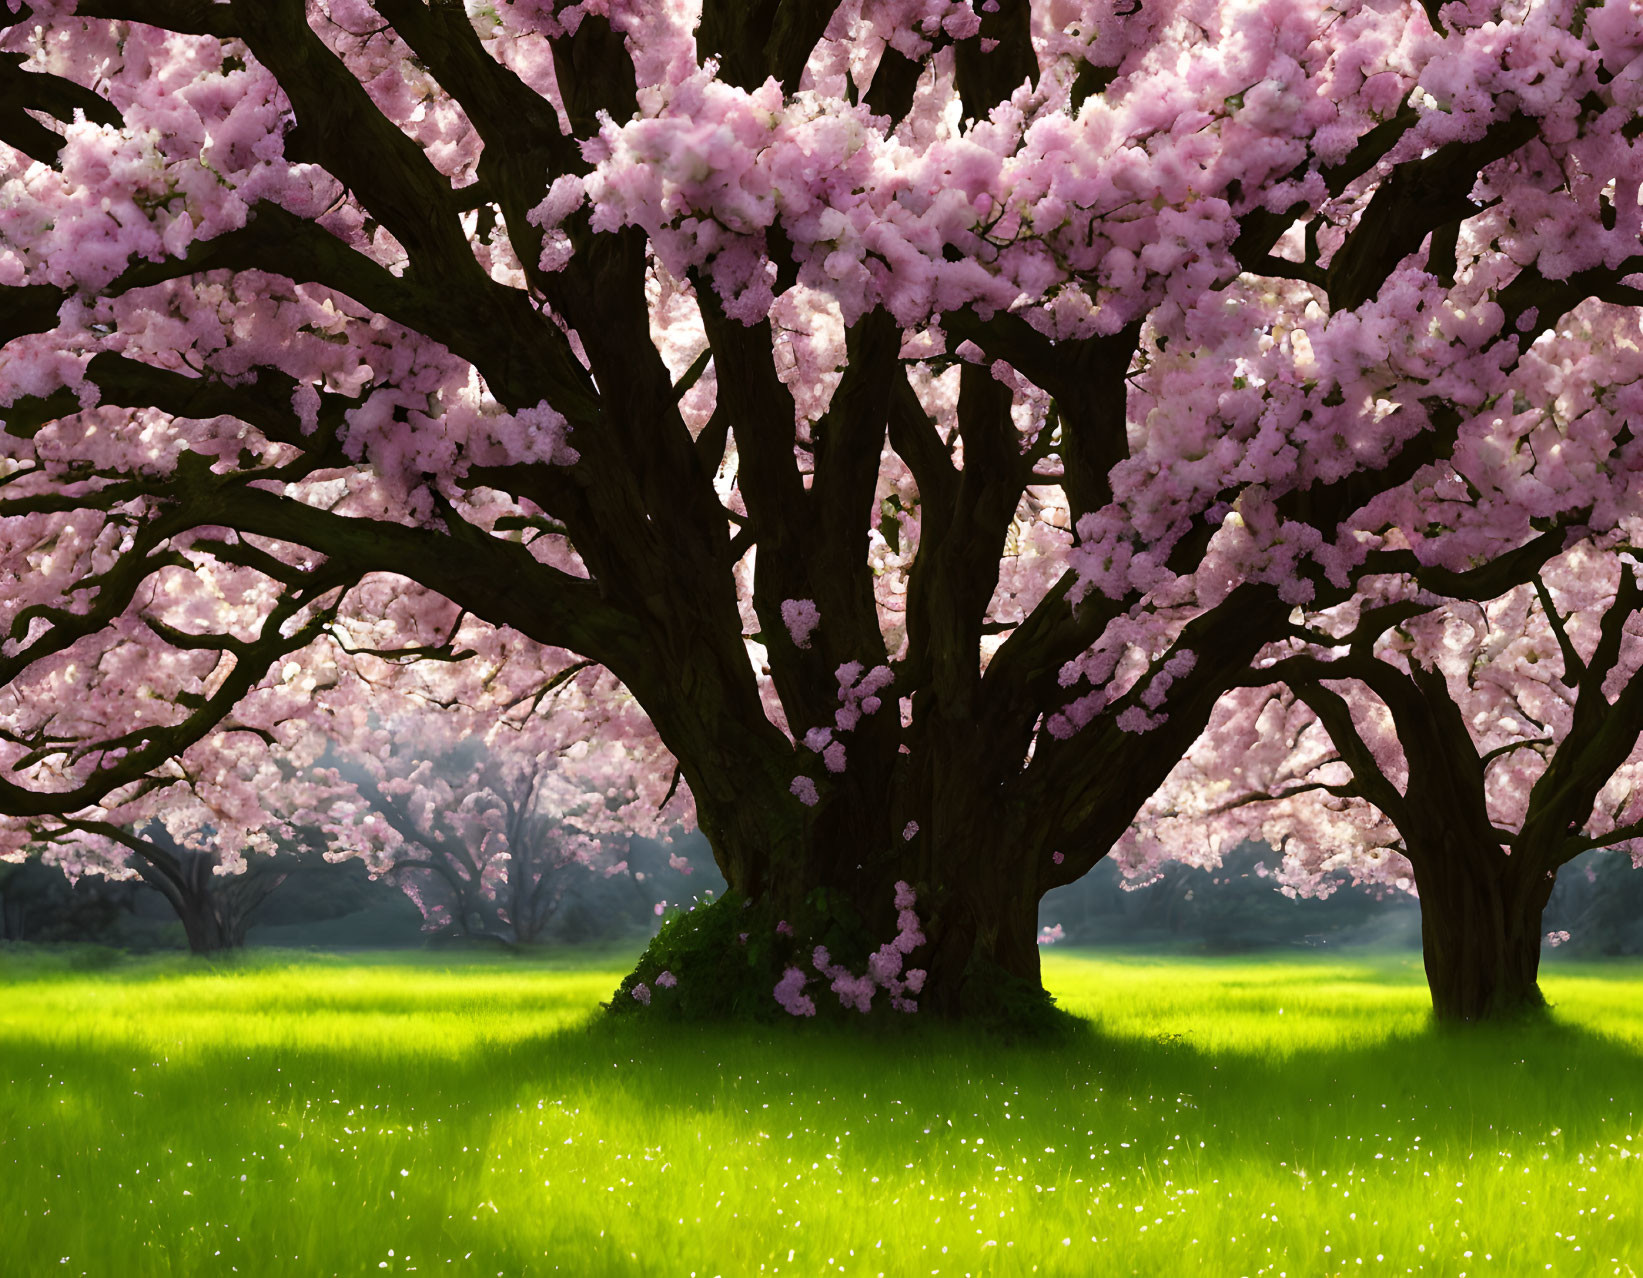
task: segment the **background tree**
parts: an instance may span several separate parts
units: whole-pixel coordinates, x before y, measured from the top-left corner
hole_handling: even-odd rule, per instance
[[[1105,4],[911,0],[464,5],[448,0],[41,0],[6,11],[0,388],[10,469],[0,514],[11,578],[3,675],[12,708],[0,806],[20,816],[93,804],[202,737],[313,626],[411,607],[376,588],[391,573],[431,619],[446,606],[600,663],[633,692],[682,770],[720,869],[758,928],[851,929],[862,954],[898,927],[899,882],[917,893],[926,1006],[963,1011],[1007,977],[1037,989],[1036,901],[1104,857],[1294,606],[1345,601],[1367,572],[1474,573],[1464,592],[1492,599],[1544,558],[1535,521],[1578,512],[1609,528],[1632,470],[1635,381],[1639,254],[1637,27],[1629,0],[1541,5]],[[264,620],[229,643],[205,622],[162,623],[157,583],[206,569]],[[1557,456],[1504,465],[1538,416],[1543,365],[1593,400]],[[176,649],[151,686],[109,655],[150,634]],[[40,694],[73,682],[95,718],[64,718]]]
[[[354,794],[329,806],[326,830],[335,856],[362,855],[374,874],[389,874],[413,898],[431,929],[523,943],[539,942],[581,874],[628,875],[626,852],[631,837],[665,837],[679,822],[691,820],[688,792],[677,785],[673,761],[633,702],[609,674],[579,663],[544,681],[539,671],[525,671],[523,692],[518,683],[520,642],[504,654],[511,668],[504,674],[477,661],[441,682],[448,704],[431,706],[425,679],[412,693],[402,686],[397,696],[421,709],[404,706],[340,747],[335,774]],[[455,696],[454,678],[471,685],[470,699]],[[675,853],[672,867],[690,873],[689,861]]]
[[[26,825],[44,862],[62,870],[72,881],[88,874],[115,880],[139,879],[159,892],[176,912],[192,952],[207,953],[240,947],[256,911],[303,857],[318,857],[326,845],[319,826],[322,812],[350,792],[306,769],[325,741],[288,719],[279,737],[239,731],[219,734],[214,745],[202,742],[156,773],[99,804],[58,816],[33,818]]]
[[[1132,837],[1141,861],[1180,848],[1190,857],[1257,831],[1284,851],[1281,879],[1290,891],[1312,892],[1338,867],[1420,895],[1424,960],[1436,1011],[1447,1019],[1473,1020],[1541,1005],[1537,974],[1544,932],[1541,920],[1561,867],[1594,848],[1618,848],[1643,865],[1643,764],[1642,593],[1629,557],[1582,544],[1549,562],[1531,583],[1482,604],[1446,603],[1395,590],[1296,628],[1288,651],[1271,649],[1250,680],[1284,684],[1230,695],[1217,710],[1209,731],[1154,798]]]
[[[57,867],[45,864],[38,855],[19,862],[0,862],[0,942],[103,941],[116,933],[124,916],[134,907],[137,885],[96,876],[83,877],[71,882]]]

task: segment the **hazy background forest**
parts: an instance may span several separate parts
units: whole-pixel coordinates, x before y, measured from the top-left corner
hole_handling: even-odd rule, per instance
[[[1068,946],[1129,946],[1207,954],[1293,948],[1420,948],[1420,910],[1413,896],[1374,885],[1355,885],[1343,871],[1332,894],[1322,899],[1287,895],[1272,871],[1281,858],[1265,844],[1245,843],[1214,871],[1173,863],[1149,881],[1127,881],[1113,860],[1103,860],[1085,878],[1047,894],[1040,909],[1041,943]],[[243,876],[219,876],[226,889],[262,888],[270,875],[282,880],[250,911],[246,945],[336,949],[447,948],[519,948],[490,934],[431,927],[392,874],[372,878],[364,862],[308,855],[253,860]],[[564,894],[537,948],[642,944],[661,922],[658,908],[685,907],[725,891],[703,835],[678,829],[670,842],[629,835],[624,842],[627,873],[612,875],[581,863],[563,866]],[[96,944],[140,951],[186,947],[183,929],[164,896],[139,878],[120,880],[88,874],[71,883],[62,871],[35,858],[19,864],[0,863],[0,938],[7,942]],[[1623,854],[1594,849],[1561,873],[1544,918],[1553,949],[1569,958],[1643,954],[1643,877]]]

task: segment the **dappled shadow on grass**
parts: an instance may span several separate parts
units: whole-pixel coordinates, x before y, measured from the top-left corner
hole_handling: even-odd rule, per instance
[[[1170,965],[1146,974],[1110,964],[1067,969],[1064,1002],[1087,1016],[1061,1041],[1007,1043],[917,1016],[837,1025],[692,1026],[594,1013],[621,971],[542,973],[490,961],[458,968],[305,964],[288,980],[258,967],[221,979],[136,978],[115,998],[97,979],[42,993],[34,1017],[20,1017],[29,989],[0,1009],[0,1165],[22,1214],[22,1246],[68,1238],[93,1273],[216,1272],[230,1259],[244,1272],[377,1272],[387,1247],[482,1272],[643,1272],[647,1244],[657,1272],[686,1273],[710,1256],[727,1272],[752,1272],[811,1236],[793,1227],[911,1232],[948,1212],[963,1187],[1000,1208],[1046,1211],[1038,1186],[1151,1201],[1257,1170],[1258,1211],[1313,1176],[1367,1175],[1376,1192],[1497,1155],[1562,1167],[1640,1134],[1643,1014],[1592,1014],[1627,1002],[1607,988],[1578,990],[1541,1023],[1434,1031],[1415,985],[1348,965]],[[164,1263],[131,1260],[163,1247]],[[1218,1272],[1246,1272],[1242,1254]]]
[[[1423,1014],[1344,1000],[1332,1011],[1240,1007],[1230,995],[1195,1019],[1163,1015],[1110,1028],[1103,1016],[1076,1019],[1056,1040],[1006,1042],[958,1026],[910,1017],[823,1026],[800,1022],[760,1026],[666,1024],[584,1010],[606,974],[594,974],[575,997],[544,1001],[540,989],[465,991],[466,973],[454,972],[447,981],[332,989],[323,997],[265,987],[248,1004],[245,987],[169,992],[159,1007],[137,1007],[129,1028],[97,1018],[88,1008],[84,1025],[56,1020],[36,1039],[24,1025],[0,1023],[0,1079],[10,1082],[5,1105],[17,1114],[58,1095],[66,1078],[91,1111],[111,1117],[127,1109],[211,1110],[239,1125],[300,1096],[312,1106],[418,1101],[448,1112],[447,1121],[483,1121],[499,1106],[575,1099],[617,1113],[713,1114],[719,1122],[759,1128],[750,1097],[776,1090],[785,1102],[824,1103],[850,1097],[870,1109],[890,1104],[940,1119],[1001,1109],[1005,1095],[1030,1095],[1039,1114],[1060,1112],[1088,1093],[1127,1105],[1173,1097],[1215,1123],[1219,1139],[1270,1143],[1273,1123],[1330,1122],[1342,1112],[1421,1114],[1427,1141],[1467,1142],[1481,1129],[1521,1129],[1527,1121],[1573,1131],[1594,1114],[1592,1098],[1603,1087],[1643,1109],[1643,1050],[1636,1038],[1606,1033],[1559,1009],[1509,1025],[1434,1027]]]

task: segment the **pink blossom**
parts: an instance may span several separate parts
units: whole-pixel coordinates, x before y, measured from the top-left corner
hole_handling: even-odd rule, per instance
[[[814,782],[811,778],[804,776],[797,776],[793,780],[789,790],[795,795],[807,806],[815,806],[820,799]]]
[[[1063,853],[1059,851],[1057,851],[1052,854],[1052,862],[1057,865],[1064,863],[1065,857]]]
[[[664,914],[666,906],[665,900],[656,902],[653,908],[653,913],[659,917]]]
[[[1053,926],[1047,926],[1043,928],[1037,938],[1037,943],[1041,946],[1052,945],[1064,938],[1064,932],[1060,923]]]
[[[869,1013],[873,995],[877,987],[872,975],[852,976],[847,972],[834,978],[831,987],[844,1006],[853,1008],[863,1014]]]
[[[892,980],[900,975],[903,961],[902,953],[891,944],[884,945],[868,959],[868,972],[876,983],[888,987]]]
[[[649,1005],[651,998],[651,992],[648,986],[642,982],[633,987],[632,992],[632,996],[635,1000],[644,1005]]]
[[[796,967],[788,967],[773,991],[778,1003],[793,1016],[815,1016],[816,1007],[812,999],[801,993],[808,979],[802,970]]]
[[[1571,940],[1571,935],[1567,930],[1549,931],[1545,938],[1547,944],[1551,947],[1555,948]]]
[[[674,988],[677,984],[677,978],[672,974],[670,970],[664,970],[655,977],[655,982],[658,987],[667,988]]]
[[[669,859],[669,867],[685,876],[693,873],[693,868],[687,858],[670,852]]]
[[[917,821],[909,821],[903,829],[902,834],[904,841],[910,841],[917,834],[919,827]]]
[[[801,649],[808,649],[810,645],[810,636],[820,623],[819,611],[812,600],[789,600],[782,601],[780,608],[783,621],[794,644]]]
[[[778,935],[790,936],[794,936],[794,930],[790,924],[785,920],[780,920],[776,925],[775,930]]]

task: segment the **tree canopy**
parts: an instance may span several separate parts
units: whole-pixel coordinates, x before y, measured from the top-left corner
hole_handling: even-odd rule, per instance
[[[0,11],[0,539],[1,804],[15,850],[38,820],[172,786],[213,752],[290,746],[313,720],[338,643],[404,659],[457,658],[460,626],[599,663],[634,696],[673,758],[748,928],[859,963],[915,934],[921,1005],[958,1013],[1037,986],[1036,901],[1107,855],[1234,689],[1303,623],[1390,593],[1438,606],[1503,599],[1577,542],[1607,555],[1629,545],[1639,459],[1643,26],[1635,1],[1009,0],[10,0]],[[804,999],[780,946],[747,949],[748,986]],[[634,976],[691,978],[688,953],[656,951]]]

